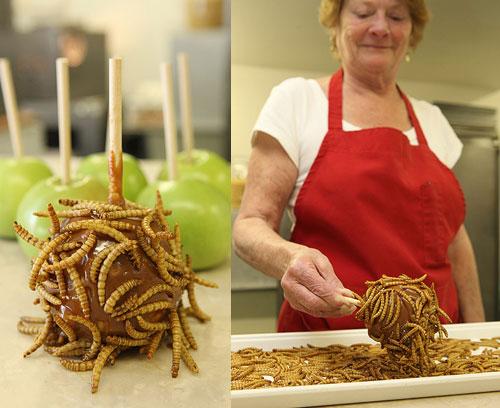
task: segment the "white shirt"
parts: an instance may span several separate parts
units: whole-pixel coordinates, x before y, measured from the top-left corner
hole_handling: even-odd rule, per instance
[[[273,137],[279,142],[298,169],[298,177],[288,203],[289,212],[294,222],[293,209],[299,192],[318,153],[321,144],[328,130],[328,100],[317,80],[298,77],[285,80],[273,88],[270,95],[261,111],[253,130],[265,132]],[[452,168],[460,157],[463,145],[438,107],[427,102],[409,98],[429,147],[447,167]],[[418,145],[415,128],[404,132],[412,145]],[[356,127],[343,119],[343,131],[349,131],[360,130]]]

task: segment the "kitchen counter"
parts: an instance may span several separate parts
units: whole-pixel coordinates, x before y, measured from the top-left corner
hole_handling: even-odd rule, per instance
[[[33,342],[33,337],[19,333],[15,328],[20,316],[44,316],[40,308],[32,304],[37,294],[28,289],[29,264],[16,241],[0,240],[0,257],[2,288],[0,299],[0,325],[2,332],[0,339],[0,399],[2,406],[17,407],[162,407],[230,407],[229,377],[230,357],[230,262],[229,258],[221,265],[210,270],[199,272],[199,276],[217,283],[219,290],[196,285],[196,296],[201,309],[212,317],[212,321],[201,323],[193,317],[188,317],[194,336],[198,343],[199,348],[191,353],[200,370],[199,374],[192,373],[181,360],[178,378],[171,378],[171,350],[163,343],[151,361],[133,351],[119,356],[114,366],[106,366],[103,370],[98,392],[93,395],[90,390],[91,372],[71,372],[61,366],[58,359],[45,352],[42,347],[25,359],[23,353]],[[144,162],[143,167],[150,181],[156,175],[161,162]],[[58,174],[58,157],[49,155],[44,158]]]

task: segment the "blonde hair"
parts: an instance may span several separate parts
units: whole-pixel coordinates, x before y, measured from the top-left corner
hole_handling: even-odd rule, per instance
[[[424,28],[430,19],[430,13],[426,4],[426,0],[405,0],[405,1],[409,8],[412,24],[412,31],[409,44],[411,48],[415,49],[418,43],[422,40]],[[330,38],[332,52],[337,53],[336,42],[336,29],[338,26],[340,18],[340,13],[342,9],[344,1],[342,0],[322,0],[319,11],[319,22],[324,26],[330,29],[331,33]]]

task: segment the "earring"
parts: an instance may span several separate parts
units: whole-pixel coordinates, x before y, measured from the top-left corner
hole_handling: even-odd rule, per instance
[[[408,63],[410,62],[411,58],[409,53],[407,53],[405,57],[405,61]]]

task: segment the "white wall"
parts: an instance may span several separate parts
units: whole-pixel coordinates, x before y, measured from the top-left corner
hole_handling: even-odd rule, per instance
[[[332,74],[331,73],[307,71],[287,70],[253,66],[232,64],[231,71],[231,144],[232,157],[238,156],[248,159],[250,152],[250,139],[252,128],[263,105],[272,87],[287,78],[298,76],[313,78]],[[416,98],[433,102],[438,101],[442,102],[467,103],[496,108],[500,111],[500,91],[493,92],[482,89],[472,88],[457,85],[455,86],[435,83],[408,81],[403,80],[398,82],[404,92]]]

